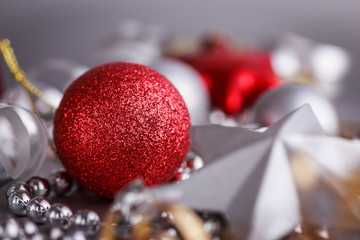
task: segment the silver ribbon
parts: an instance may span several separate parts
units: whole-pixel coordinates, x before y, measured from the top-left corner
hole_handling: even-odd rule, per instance
[[[32,113],[22,108],[12,105],[0,103],[0,186],[5,185],[9,180],[13,179],[26,180],[40,169],[44,161],[47,149],[47,140],[46,131],[40,120]]]

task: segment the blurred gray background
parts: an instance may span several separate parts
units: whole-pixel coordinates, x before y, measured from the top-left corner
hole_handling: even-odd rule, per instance
[[[62,57],[69,58],[84,64],[88,63],[89,58],[99,47],[104,38],[114,29],[119,21],[126,19],[132,19],[147,23],[162,24],[167,29],[169,36],[174,36],[186,34],[200,34],[213,30],[221,31],[236,39],[255,46],[263,46],[281,34],[292,32],[323,42],[339,45],[349,50],[354,60],[353,69],[345,83],[345,91],[336,102],[342,119],[360,121],[360,115],[358,108],[360,83],[358,85],[360,50],[360,30],[358,26],[360,19],[360,1],[356,0],[335,1],[327,0],[303,0],[299,1],[279,0],[194,0],[148,0],[144,1],[124,0],[110,0],[106,1],[84,0],[73,1],[67,0],[58,1],[38,0],[0,0],[0,38],[10,38],[12,42],[21,65],[25,70],[35,64],[52,57]]]

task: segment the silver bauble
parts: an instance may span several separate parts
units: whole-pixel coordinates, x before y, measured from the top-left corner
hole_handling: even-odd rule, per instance
[[[11,193],[8,198],[8,207],[10,212],[18,216],[26,216],[26,208],[32,197],[29,192],[21,190],[19,190]]]
[[[61,93],[66,90],[66,89],[72,82],[89,69],[88,67],[84,65],[70,59],[60,58],[51,58],[32,66],[31,68],[26,71],[27,78],[33,83],[42,83],[38,86],[46,87],[43,92],[50,100],[53,104],[60,103],[60,102],[56,100],[55,92],[46,91],[49,90],[53,91],[54,89],[59,90],[61,95],[57,94],[60,98],[59,100],[61,101],[62,95]]]
[[[47,197],[50,191],[50,185],[48,181],[44,178],[38,177],[37,176],[30,178],[27,182],[27,183],[30,188],[30,192],[34,197],[36,196]]]
[[[194,69],[190,66],[184,63],[177,60],[165,58],[156,59],[148,65],[158,71],[166,77],[176,88],[180,94],[183,98],[186,104],[190,114],[192,125],[200,125],[208,123],[208,119],[210,104],[210,98],[207,90],[205,85],[202,80],[200,74]]]
[[[351,58],[349,53],[344,49],[339,46],[319,42],[300,36],[291,34],[280,38],[272,52],[271,57],[271,63],[275,73],[282,78],[290,82],[311,84],[313,86],[324,92],[328,95],[334,97],[341,92],[341,83],[345,78],[351,67]]]
[[[160,55],[160,51],[153,44],[144,42],[140,42],[126,41],[127,42],[122,42],[115,47],[107,49],[103,49],[97,52],[95,56],[92,57],[91,61],[91,65],[95,66],[110,62],[115,62],[122,61],[136,63],[146,65],[151,62],[154,57],[158,57]]]
[[[22,190],[28,192],[30,192],[30,188],[25,182],[19,181],[16,181],[12,182],[7,188],[6,195],[7,199],[10,195],[12,193],[15,191]]]
[[[69,192],[71,189],[73,185],[73,181],[69,174],[65,171],[63,170],[59,170],[61,171],[57,171],[51,174],[49,181],[51,186],[51,188],[55,193],[59,195],[63,195]]]
[[[258,99],[253,110],[253,121],[261,125],[267,126],[271,125],[289,113],[305,104],[309,104],[314,112],[320,123],[320,124],[325,132],[330,135],[335,135],[339,134],[339,119],[335,107],[327,97],[320,92],[310,87],[295,85],[286,85],[267,92]]]
[[[26,91],[23,87],[19,85],[15,85],[7,90],[4,95],[3,100],[7,102],[24,108],[28,110],[33,111],[31,102],[28,96]],[[35,85],[42,93],[45,97],[54,107],[58,107],[63,96],[62,92],[54,87],[50,86],[43,82],[31,81],[33,85]],[[35,99],[35,105],[41,117],[45,122],[52,121],[53,115],[53,110],[47,105],[39,99]]]
[[[105,39],[103,47],[94,54],[90,61],[92,66],[94,66],[110,62],[123,61],[137,63],[147,65],[155,58],[161,56],[161,41],[162,31],[161,26],[144,24],[134,21],[121,21],[113,32]]]
[[[94,235],[98,232],[100,225],[100,219],[97,213],[91,210],[83,209],[85,210],[80,210],[75,213],[72,218],[72,226],[76,227],[83,231],[88,235],[90,236]]]
[[[49,210],[51,206],[51,204],[49,200],[43,197],[33,197],[35,198],[31,199],[27,206],[26,213],[27,211],[27,216],[34,222],[42,224],[46,222],[46,214]]]
[[[73,214],[70,208],[64,204],[56,203],[57,204],[53,204],[47,212],[46,215],[47,222],[51,225],[58,226],[62,228],[63,229],[67,229],[70,227],[71,223],[71,218]]]

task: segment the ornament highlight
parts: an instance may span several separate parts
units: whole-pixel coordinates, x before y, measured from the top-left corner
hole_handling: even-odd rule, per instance
[[[107,64],[91,69],[76,80],[69,86],[55,114],[54,131],[54,140],[59,157],[70,175],[82,186],[102,196],[112,198],[114,193],[136,178],[142,178],[147,185],[157,185],[170,181],[185,158],[190,144],[189,129],[191,124],[189,114],[183,99],[173,85],[163,76],[156,71],[148,67],[136,64],[119,62]]]

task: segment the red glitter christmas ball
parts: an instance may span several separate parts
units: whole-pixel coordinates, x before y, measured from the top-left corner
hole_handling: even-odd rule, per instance
[[[142,178],[146,184],[150,186],[164,183],[172,179],[185,158],[190,144],[189,128],[191,124],[189,114],[183,99],[173,85],[163,76],[151,68],[136,64],[119,62],[106,64],[92,69],[81,76],[71,84],[64,94],[62,101],[55,114],[54,127],[54,140],[59,158],[71,176],[84,187],[102,196],[112,198],[114,193],[136,178]]]

